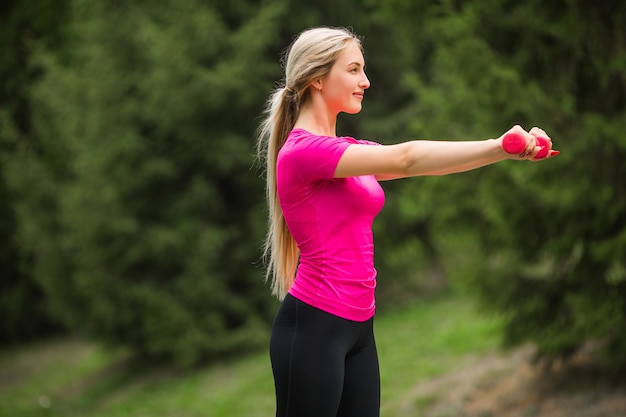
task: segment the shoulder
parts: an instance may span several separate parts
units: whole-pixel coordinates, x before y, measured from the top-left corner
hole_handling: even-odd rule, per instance
[[[294,146],[296,145],[301,147],[320,146],[344,143],[348,144],[360,142],[350,137],[317,135],[300,128],[296,128],[290,132],[287,142]]]
[[[339,147],[344,148],[352,144],[376,145],[380,145],[379,143],[367,140],[358,140],[349,136],[327,136],[317,135],[300,128],[295,128],[290,133],[283,148],[289,149],[298,148],[298,149],[313,148],[334,148]]]
[[[277,165],[279,172],[284,173],[288,171],[298,173],[298,177],[303,181],[311,181],[321,179],[332,179],[339,160],[347,148],[353,144],[360,143],[353,138],[345,137],[319,136],[302,129],[294,129],[289,135],[285,143],[279,152],[277,160]]]
[[[316,135],[302,129],[293,129],[290,133],[285,143],[279,153],[284,157],[288,156],[292,157],[317,155],[341,153],[350,145],[359,142],[351,138],[324,136]]]

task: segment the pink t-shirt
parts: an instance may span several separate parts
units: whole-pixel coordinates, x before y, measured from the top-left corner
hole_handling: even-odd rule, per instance
[[[374,267],[374,256],[372,226],[373,221],[384,205],[384,193],[374,176],[366,176],[334,179],[334,175],[339,159],[350,144],[379,145],[373,142],[357,140],[349,137],[336,137],[316,136],[302,129],[293,129],[278,155],[277,164],[277,191],[285,220],[300,250],[300,257],[295,282],[288,293],[304,302],[325,311],[343,318],[355,321],[366,321],[374,315],[375,303],[376,271]]]

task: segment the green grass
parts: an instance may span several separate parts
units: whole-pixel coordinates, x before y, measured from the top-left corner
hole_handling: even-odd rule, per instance
[[[74,340],[59,340],[11,351],[0,351],[0,417],[62,416],[67,417],[237,417],[265,417],[274,415],[273,381],[267,351],[193,371],[182,372],[167,368],[147,369],[131,364],[125,352],[111,352],[96,345]],[[382,385],[382,416],[400,416],[398,406],[409,390],[417,383],[449,371],[475,357],[495,349],[498,344],[500,321],[479,315],[467,299],[456,296],[448,296],[433,300],[421,302],[401,311],[386,313],[380,311],[376,323],[376,335],[380,358]]]
[[[499,344],[501,322],[493,317],[480,316],[469,299],[449,296],[442,298],[420,303],[402,311],[381,317],[377,322],[376,332],[381,368],[382,400],[381,416],[402,416],[397,409],[407,392],[418,383],[450,371],[474,358],[496,349]]]

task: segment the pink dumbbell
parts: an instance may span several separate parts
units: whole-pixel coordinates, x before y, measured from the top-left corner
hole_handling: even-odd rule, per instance
[[[526,148],[526,140],[521,133],[517,133],[512,132],[508,133],[503,137],[502,146],[505,151],[510,154],[521,154]],[[537,146],[543,146],[544,148],[538,152],[534,159],[539,159],[544,158],[548,155],[549,147],[548,141],[545,137],[538,136],[536,138]]]

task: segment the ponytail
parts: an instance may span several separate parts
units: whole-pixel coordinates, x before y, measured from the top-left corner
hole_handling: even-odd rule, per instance
[[[299,250],[286,224],[278,198],[276,183],[276,164],[278,153],[284,144],[297,119],[299,107],[296,91],[285,87],[274,90],[267,103],[265,113],[266,117],[259,130],[257,149],[260,158],[265,159],[266,169],[266,196],[268,203],[268,229],[263,248],[263,257],[267,265],[266,274],[266,280],[271,282],[272,293],[282,300],[291,286],[295,277],[296,270],[299,254]]]

